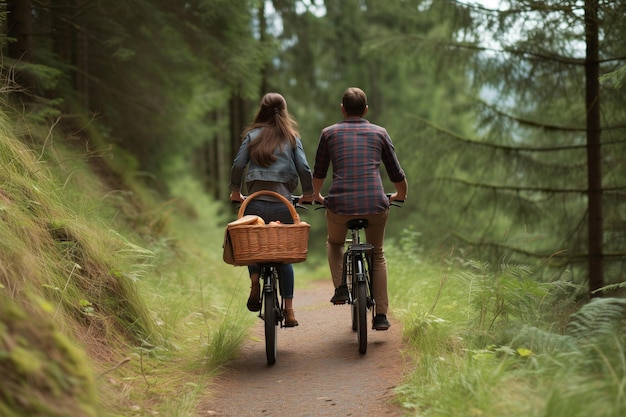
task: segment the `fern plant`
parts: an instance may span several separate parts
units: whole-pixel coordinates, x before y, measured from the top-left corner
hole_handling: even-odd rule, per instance
[[[624,331],[626,322],[626,299],[614,298],[600,298],[592,300],[571,316],[563,334],[548,331],[531,326],[524,326],[518,332],[512,343],[514,346],[528,348],[535,356],[539,355],[544,359],[540,361],[545,370],[555,368],[581,369],[587,372],[616,374],[615,369],[622,369],[618,373],[626,376],[626,363],[623,358],[623,352],[626,345],[626,339]]]
[[[473,319],[478,329],[485,333],[491,332],[498,323],[505,323],[514,318],[524,323],[536,323],[539,317],[541,303],[548,295],[552,286],[548,283],[543,283],[533,279],[531,268],[525,265],[512,265],[502,262],[494,272],[488,262],[470,260],[465,263],[467,267],[458,276],[467,283],[469,302],[475,315]]]
[[[531,360],[526,361],[534,376],[538,376],[550,386],[543,416],[579,416],[592,415],[600,417],[624,416],[626,412],[626,336],[624,331],[626,322],[626,299],[616,298],[598,298],[592,300],[571,316],[563,334],[544,330],[529,326],[524,327],[513,341],[513,345],[529,347],[532,352]]]
[[[616,298],[595,298],[572,315],[570,320],[566,327],[566,334],[582,342],[594,343],[605,337],[611,337],[614,335],[623,335],[626,316],[626,299]]]

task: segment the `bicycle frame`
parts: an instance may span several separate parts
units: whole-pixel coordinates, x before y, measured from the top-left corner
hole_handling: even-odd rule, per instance
[[[359,229],[351,229],[351,238],[346,239],[347,248],[344,254],[344,269],[343,278],[352,277],[351,282],[345,282],[349,287],[353,282],[366,281],[369,288],[371,294],[371,280],[367,272],[373,270],[373,258],[372,256],[373,246],[367,243],[361,244]],[[353,274],[351,271],[357,271]]]
[[[261,266],[260,278],[263,282],[262,290],[263,294],[262,301],[263,305],[266,301],[266,294],[274,293],[276,297],[274,305],[278,310],[278,321],[282,327],[283,316],[282,313],[284,307],[284,303],[282,289],[280,283],[280,277],[278,271],[277,264],[265,264]],[[259,318],[265,319],[263,308],[259,313]]]

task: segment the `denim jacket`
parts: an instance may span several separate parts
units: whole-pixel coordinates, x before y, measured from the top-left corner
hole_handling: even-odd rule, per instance
[[[302,193],[307,194],[313,193],[312,180],[312,173],[306,158],[301,140],[297,138],[295,148],[287,147],[283,149],[277,148],[273,154],[278,158],[270,167],[263,167],[256,164],[251,160],[248,150],[249,143],[257,138],[262,128],[258,128],[251,131],[244,139],[234,160],[231,171],[230,186],[230,191],[240,191],[244,169],[249,164],[246,176],[246,184],[248,188],[248,192],[252,192],[252,184],[256,181],[279,183],[274,191],[284,190],[290,194],[284,197],[289,198],[291,193],[297,188],[299,177],[302,187]]]

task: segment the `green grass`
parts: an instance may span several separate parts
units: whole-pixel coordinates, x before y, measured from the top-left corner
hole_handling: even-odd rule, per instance
[[[110,150],[82,155],[64,145],[64,140],[45,127],[29,126],[30,149],[14,136],[12,123],[0,117],[0,208],[2,240],[0,246],[0,370],[5,376],[0,393],[0,413],[4,416],[111,416],[194,415],[194,407],[217,371],[235,355],[254,319],[244,307],[249,287],[246,268],[235,268],[221,263],[221,235],[229,214],[220,214],[221,205],[209,199],[193,181],[178,180],[176,190],[180,193],[165,201],[134,178],[132,172],[118,173],[108,170],[106,160],[119,157]]]
[[[0,208],[2,241],[0,247],[0,371],[3,376],[0,409],[5,416],[97,416],[100,406],[91,359],[86,351],[96,352],[100,337],[110,336],[113,344],[126,331],[129,341],[138,341],[139,334],[150,326],[149,322],[141,323],[142,304],[129,302],[133,293],[125,278],[111,275],[107,265],[120,243],[102,233],[101,225],[88,224],[78,213],[79,207],[64,203],[58,190],[60,186],[49,174],[50,166],[14,137],[11,124],[0,114]],[[116,315],[121,309],[133,315],[132,321],[126,321],[127,315]],[[120,297],[101,297],[109,291]],[[103,238],[101,247],[92,237]]]
[[[403,238],[387,247],[392,312],[403,321],[407,355],[414,360],[413,368],[407,371],[404,382],[397,390],[399,401],[405,408],[407,416],[484,416],[555,417],[595,415],[615,417],[626,414],[626,371],[624,325],[626,317],[623,300],[615,299],[600,303],[592,303],[577,312],[563,295],[564,282],[541,283],[526,266],[501,264],[495,269],[483,263],[461,259],[452,252],[426,258],[415,242],[419,237],[408,230]],[[568,309],[572,314],[563,321],[563,312],[558,309]],[[566,327],[566,321],[578,325]]]

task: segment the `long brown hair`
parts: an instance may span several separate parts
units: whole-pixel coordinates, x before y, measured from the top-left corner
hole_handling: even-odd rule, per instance
[[[248,151],[253,162],[260,166],[267,167],[276,161],[276,157],[273,153],[277,147],[281,147],[288,146],[293,149],[296,145],[296,140],[299,136],[298,127],[297,123],[287,110],[287,103],[283,96],[277,93],[267,93],[263,97],[256,115],[253,122],[246,128],[242,134],[243,138],[252,130],[259,127],[263,128],[258,137],[249,144]]]

